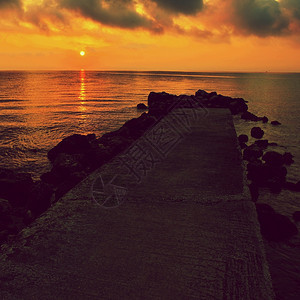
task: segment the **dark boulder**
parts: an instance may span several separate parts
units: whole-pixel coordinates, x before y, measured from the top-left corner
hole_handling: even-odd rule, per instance
[[[269,205],[265,203],[256,203],[255,206],[256,206],[256,210],[258,214],[258,215],[263,214],[271,214],[275,213],[275,212],[274,208]]]
[[[292,182],[287,181],[287,183],[286,181],[283,187],[285,189],[292,191],[296,191],[296,184]]]
[[[87,134],[86,136],[88,141],[91,142],[95,140],[96,139],[96,135],[92,133],[93,134]]]
[[[27,205],[28,210],[30,210],[34,215],[36,217],[48,209],[51,205],[51,198],[54,192],[53,188],[48,184],[42,181],[39,181],[34,183],[34,185],[31,190],[31,195]]]
[[[73,135],[65,138],[57,145],[48,152],[48,157],[51,162],[53,162],[57,156],[61,153],[70,154],[80,154],[88,152],[91,148],[90,142],[89,141],[91,138],[84,135],[76,134]]]
[[[167,114],[176,104],[178,100],[177,96],[163,92],[161,93],[151,92],[148,96],[148,107],[149,115],[157,116],[162,116]]]
[[[275,166],[279,166],[283,165],[284,161],[283,159],[283,155],[275,151],[268,151],[263,155],[262,160],[264,160],[267,164]]]
[[[293,213],[293,219],[297,222],[299,222],[300,220],[300,211],[297,211]]]
[[[257,202],[259,195],[259,188],[255,182],[251,182],[253,183],[249,184],[249,189],[252,201],[255,202]]]
[[[287,152],[285,152],[282,157],[283,157],[283,163],[287,165],[292,165],[290,164],[294,163],[293,156],[291,153]]]
[[[261,233],[266,239],[274,241],[282,241],[289,238],[298,233],[297,227],[290,221],[288,217],[277,213],[269,206],[264,205],[264,206],[256,204],[256,208],[261,229]]]
[[[29,192],[33,184],[33,181],[30,174],[26,173],[18,173],[11,170],[5,169],[0,169],[0,197],[8,200],[15,206],[24,205],[28,198]]]
[[[254,144],[263,149],[266,149],[268,146],[268,140],[256,140]]]
[[[300,192],[300,181],[298,181],[295,185],[295,191]]]
[[[13,212],[12,207],[8,200],[4,199],[0,199],[0,231],[7,229],[8,226],[13,223],[11,216],[12,212]]]
[[[242,135],[239,135],[238,139],[239,143],[247,143],[248,141],[248,136],[244,134],[240,134]]]
[[[271,124],[277,126],[275,125],[280,125],[282,124],[278,121],[271,121]]]
[[[245,111],[243,114],[242,112],[241,119],[252,121],[259,121],[259,117],[258,117],[252,113],[248,111]]]
[[[239,143],[240,147],[242,150],[248,147],[249,146],[245,143],[240,143],[240,145]]]
[[[147,110],[148,108],[144,103],[140,103],[138,104],[137,105],[137,109],[140,110]]]
[[[263,152],[261,148],[256,145],[252,145],[244,149],[243,154],[243,159],[249,161],[253,161],[257,159],[263,155]]]
[[[257,139],[261,139],[263,136],[264,135],[264,131],[259,127],[253,127],[251,130],[251,136]]]
[[[67,177],[71,174],[75,172],[82,171],[84,168],[82,161],[85,157],[81,154],[72,154],[74,155],[63,153],[59,153],[53,162],[53,166],[51,172],[57,174],[57,176],[63,179]]]
[[[263,123],[267,123],[268,121],[268,119],[265,115],[263,118],[262,116],[262,121]]]
[[[272,147],[277,146],[278,146],[278,144],[274,142],[272,142],[267,145],[269,146],[274,146]]]

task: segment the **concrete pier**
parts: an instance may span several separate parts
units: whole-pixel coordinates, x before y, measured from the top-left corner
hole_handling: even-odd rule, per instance
[[[94,173],[76,187],[32,224],[21,232],[14,242],[3,245],[0,260],[0,299],[275,299],[254,205],[251,201],[245,182],[240,151],[230,112],[225,109],[209,109],[207,114],[198,119],[187,129],[179,130],[175,120],[168,123],[172,127],[158,147],[157,137],[163,132],[157,126],[155,134],[151,133],[142,138],[136,148],[149,151],[135,152],[130,162],[127,152]],[[132,167],[136,162],[143,163],[143,167]],[[124,166],[131,172],[124,174]]]

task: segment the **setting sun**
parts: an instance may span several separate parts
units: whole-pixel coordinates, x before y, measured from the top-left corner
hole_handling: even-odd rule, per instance
[[[80,54],[82,56],[86,55],[85,54],[85,51],[81,51]]]

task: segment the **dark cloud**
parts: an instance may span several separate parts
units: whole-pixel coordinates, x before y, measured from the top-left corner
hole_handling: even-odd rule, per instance
[[[0,0],[0,8],[10,7],[19,6],[20,6],[20,0]]]
[[[280,3],[281,6],[289,10],[292,13],[293,17],[300,20],[300,0],[282,0]]]
[[[203,6],[203,0],[153,0],[154,2],[158,4],[159,7],[163,8],[172,12],[185,14],[190,15],[196,14],[197,13],[202,10]]]
[[[289,22],[288,18],[283,14],[280,6],[278,2],[274,0],[233,0],[233,7],[236,15],[236,19],[240,30],[250,34],[254,34],[260,36],[267,36],[284,34],[288,30]]]
[[[158,31],[158,32],[162,29],[152,21],[141,15],[136,12],[133,5],[133,1],[129,0],[115,0],[111,1],[107,0],[62,0],[61,5],[66,8],[80,12],[84,16],[92,19],[106,25],[114,26],[131,29],[141,27],[148,28],[154,31]]]

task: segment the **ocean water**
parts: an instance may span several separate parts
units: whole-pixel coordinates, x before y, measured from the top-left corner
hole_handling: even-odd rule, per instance
[[[107,72],[78,70],[80,71],[0,71],[0,166],[25,172],[31,172],[36,179],[50,168],[46,153],[65,137],[75,133],[94,133],[99,137],[106,132],[117,129],[127,120],[140,115],[136,108],[136,104],[142,102],[147,104],[147,96],[152,91],[163,91],[176,94],[194,94],[196,90],[203,89],[209,92],[213,91],[230,97],[241,97],[248,101],[249,110],[260,116],[267,116],[270,121],[277,120],[281,122],[281,126],[259,123],[265,132],[265,136],[269,141],[279,143],[273,149],[280,152],[291,152],[294,156],[295,163],[288,168],[288,180],[296,182],[300,179],[300,73],[196,73],[174,72]],[[271,262],[270,266],[275,286],[282,299],[293,299],[296,290],[300,295],[299,287],[300,283],[300,241],[298,237],[288,243],[273,244],[266,242],[266,248]],[[284,191],[277,196],[266,191],[260,197],[259,201],[271,204],[277,211],[290,217],[294,211],[300,210],[300,194]],[[234,117],[237,134],[245,133],[250,135],[250,129],[257,124]]]

